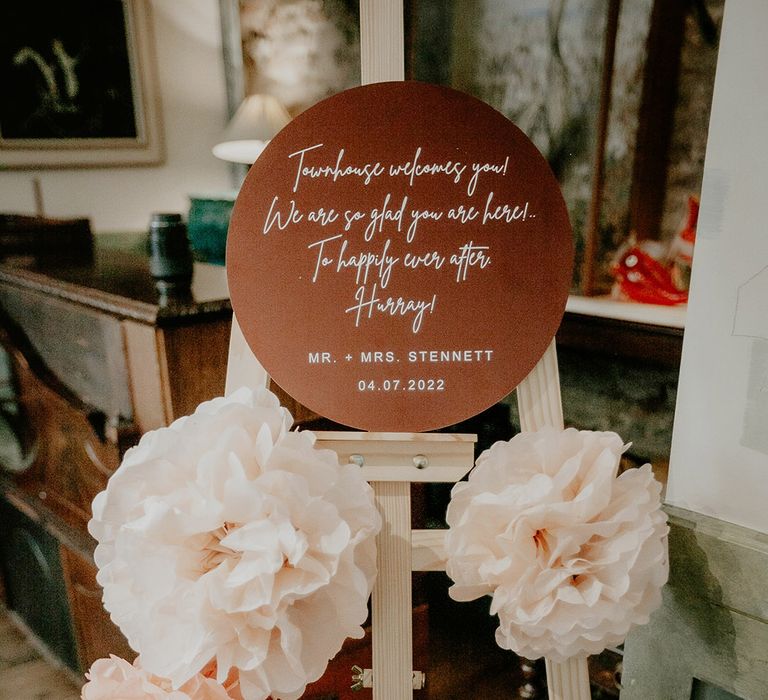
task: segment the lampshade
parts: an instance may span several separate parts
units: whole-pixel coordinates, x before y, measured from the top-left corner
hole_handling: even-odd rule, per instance
[[[221,142],[213,147],[213,154],[220,159],[239,163],[252,164],[258,157],[270,139],[290,120],[290,116],[277,99],[269,95],[256,94],[249,96],[243,101],[223,133]]]

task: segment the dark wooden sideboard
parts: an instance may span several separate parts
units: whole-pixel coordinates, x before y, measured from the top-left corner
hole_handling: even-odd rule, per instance
[[[92,499],[105,485],[124,452],[144,431],[165,425],[203,401],[223,392],[231,315],[224,268],[197,264],[190,296],[162,301],[149,274],[146,255],[97,245],[92,254],[79,262],[22,258],[0,262],[0,340],[4,350],[0,398],[0,562],[5,602],[16,620],[32,632],[71,669],[80,673],[109,652],[132,658],[132,652],[103,609],[92,557],[95,544],[86,532]]]

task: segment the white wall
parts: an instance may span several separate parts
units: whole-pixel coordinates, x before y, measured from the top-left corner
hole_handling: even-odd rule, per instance
[[[31,181],[36,175],[41,181],[46,214],[52,216],[89,216],[94,231],[125,231],[146,229],[151,212],[160,210],[186,212],[189,205],[187,195],[222,191],[232,188],[227,165],[212,156],[211,150],[226,122],[226,101],[219,16],[217,0],[138,0],[151,5],[162,105],[166,158],[162,165],[150,167],[80,169],[0,172],[0,212],[34,213],[34,202]]]
[[[667,499],[672,504],[768,533],[768,236],[766,232],[766,193],[768,189],[768,54],[768,4],[763,0],[726,0],[705,165],[690,297],[687,317],[672,448]]]

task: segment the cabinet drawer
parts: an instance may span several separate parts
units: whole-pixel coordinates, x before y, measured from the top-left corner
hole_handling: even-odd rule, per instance
[[[79,670],[74,652],[73,635],[57,541],[37,524],[15,509],[4,500],[0,498],[0,568],[4,581],[8,606],[42,641],[49,650],[72,670]]]
[[[0,288],[0,305],[7,316],[27,338],[45,365],[61,382],[84,402],[110,416],[131,419],[133,415],[128,382],[128,376],[123,348],[122,332],[119,319],[34,290],[3,284]]]

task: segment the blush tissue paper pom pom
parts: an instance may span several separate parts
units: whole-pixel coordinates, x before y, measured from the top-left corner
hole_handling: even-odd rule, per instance
[[[347,637],[360,637],[376,572],[375,536],[381,526],[372,491],[356,465],[339,465],[335,452],[316,449],[311,433],[289,432],[292,418],[267,389],[242,389],[229,396],[201,404],[192,415],[144,435],[137,446],[129,450],[105,490],[95,498],[89,530],[98,542],[95,557],[105,606],[149,672],[170,679],[176,689],[214,660],[222,683],[232,667],[239,670],[240,690],[245,700],[296,700],[308,684],[320,677]]]
[[[626,449],[617,433],[551,429],[519,434],[507,442],[498,442],[480,456],[468,481],[456,484],[447,513],[447,573],[454,582],[449,594],[457,601],[470,601],[485,595],[492,595],[491,613],[500,616],[496,637],[498,645],[529,659],[545,656],[554,661],[592,654],[623,641],[631,627],[646,623],[661,601],[661,589],[668,577],[666,516],[660,508],[661,485],[655,480],[649,464],[617,475],[621,453]]]
[[[94,662],[90,670],[86,675],[87,683],[82,687],[81,700],[236,700],[241,697],[235,692],[231,694],[214,680],[199,674],[190,679],[177,690],[173,689],[169,681],[147,673],[141,666],[139,658],[132,664],[114,655],[107,659],[100,659]]]

